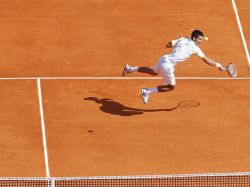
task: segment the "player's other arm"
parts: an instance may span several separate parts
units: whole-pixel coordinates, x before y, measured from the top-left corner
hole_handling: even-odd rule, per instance
[[[225,71],[225,68],[219,63],[205,56],[201,58],[204,62],[211,66],[215,66],[217,68],[221,71]]]
[[[173,47],[172,42],[173,41],[169,41],[166,45],[166,48],[172,48]]]
[[[170,41],[166,44],[166,48],[170,48],[175,47],[176,44],[180,38],[179,39],[175,39]]]

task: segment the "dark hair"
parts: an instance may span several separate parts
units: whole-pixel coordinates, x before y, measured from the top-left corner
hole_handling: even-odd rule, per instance
[[[196,37],[203,36],[203,33],[199,30],[194,30],[191,35],[191,39],[193,39],[193,37],[198,38]]]

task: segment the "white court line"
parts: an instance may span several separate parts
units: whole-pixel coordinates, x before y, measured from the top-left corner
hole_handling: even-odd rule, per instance
[[[197,177],[237,177],[242,176],[242,177],[250,175],[250,172],[233,172],[229,173],[207,173],[187,174],[175,174],[155,175],[137,175],[117,176],[95,176],[75,177],[54,177],[50,178],[40,177],[0,177],[0,180],[5,181],[11,180],[15,180],[19,181],[26,180],[34,181],[41,180],[56,180],[53,182],[63,180],[101,180],[116,179],[114,180],[122,179],[120,180],[129,179],[155,179],[160,178],[158,179],[171,178],[178,178]]]
[[[48,154],[47,147],[46,136],[45,125],[44,118],[43,107],[42,100],[41,85],[39,77],[37,80],[38,93],[39,99],[40,114],[42,130],[42,135],[44,151],[44,155],[46,171],[46,177],[48,177],[49,179],[50,175],[48,160]]]
[[[159,80],[163,78],[161,77],[17,77],[15,78],[0,78],[0,80],[38,80],[36,79],[43,80]],[[239,77],[235,78],[227,77],[176,77],[177,80],[250,80],[250,77]]]
[[[237,22],[240,32],[244,47],[246,55],[248,62],[249,67],[250,65],[250,58],[248,49],[244,35],[244,34],[240,20],[238,13],[238,11],[236,5],[235,0],[232,0],[232,2],[236,18]]]

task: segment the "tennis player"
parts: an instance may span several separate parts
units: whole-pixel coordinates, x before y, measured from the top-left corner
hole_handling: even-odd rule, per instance
[[[209,65],[216,67],[219,71],[225,71],[226,69],[219,63],[205,56],[201,49],[197,46],[203,42],[204,37],[203,33],[199,30],[194,30],[191,34],[191,38],[185,37],[181,37],[175,40],[172,40],[166,44],[166,48],[173,48],[172,53],[162,56],[159,60],[152,68],[148,67],[136,67],[126,64],[123,71],[122,76],[126,76],[129,73],[136,72],[145,73],[151,75],[157,75],[161,72],[163,79],[163,85],[160,85],[154,88],[141,88],[142,100],[147,105],[150,94],[158,92],[166,92],[174,90],[176,85],[176,82],[174,73],[175,69],[175,65],[186,60],[193,55],[198,55],[203,61]]]

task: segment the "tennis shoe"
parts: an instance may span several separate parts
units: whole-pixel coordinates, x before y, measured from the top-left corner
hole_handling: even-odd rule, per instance
[[[142,97],[144,104],[147,104],[148,103],[149,95],[150,95],[148,89],[146,88],[142,88],[141,91]]]
[[[128,73],[132,73],[131,68],[131,66],[127,64],[124,66],[124,67],[122,75],[123,77],[127,75]]]

